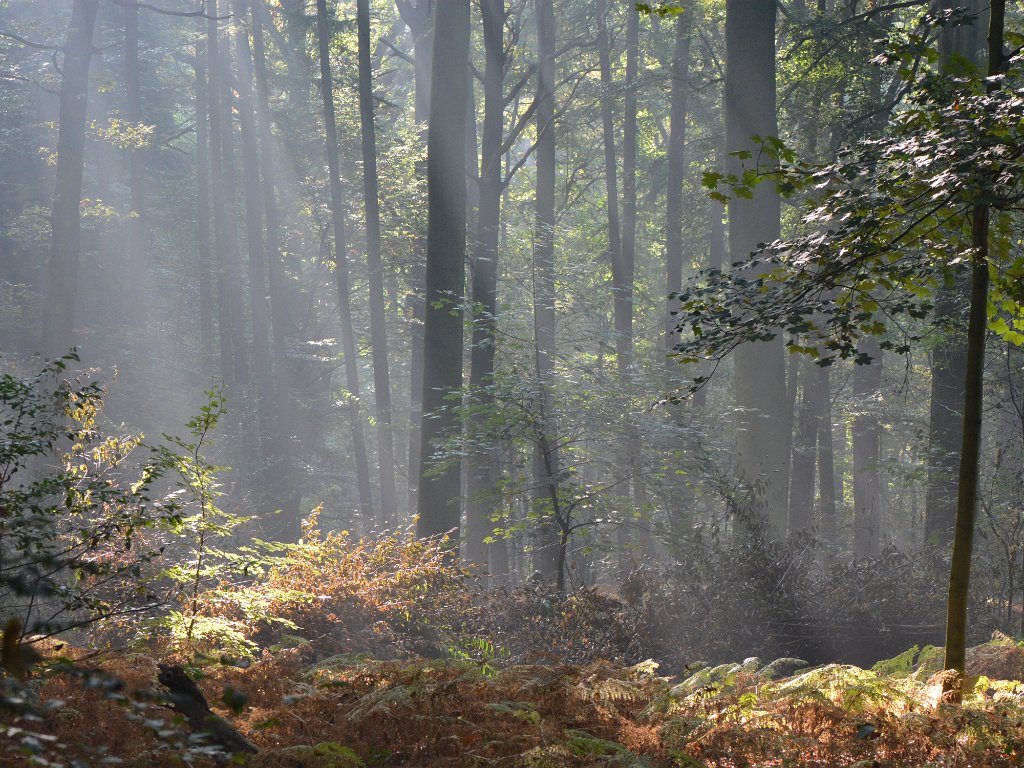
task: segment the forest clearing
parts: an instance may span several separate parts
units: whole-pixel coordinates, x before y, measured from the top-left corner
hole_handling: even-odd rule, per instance
[[[386,766],[751,766],[1013,766],[1024,759],[1024,6],[1010,0],[0,0],[0,766]]]

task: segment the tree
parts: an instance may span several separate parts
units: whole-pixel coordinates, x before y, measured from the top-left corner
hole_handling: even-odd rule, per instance
[[[452,400],[462,389],[463,303],[465,280],[466,231],[465,146],[468,94],[467,84],[470,31],[468,0],[435,0],[433,54],[428,141],[428,219],[424,337],[424,375],[422,392],[421,453],[417,534],[421,537],[440,536],[454,531],[457,545],[460,522],[460,463],[445,460],[442,441],[458,431],[461,425]]]
[[[42,349],[52,355],[62,354],[75,344],[73,337],[80,257],[81,203],[89,72],[92,53],[92,39],[100,0],[75,0],[65,46],[60,95],[60,107],[56,183],[50,220],[51,232],[51,250],[49,262],[49,282],[47,290],[47,311],[44,316]]]
[[[735,360],[735,390],[738,470],[744,482],[761,484],[767,516],[777,535],[785,534],[791,437],[790,417],[786,407],[786,379],[781,336],[768,341],[756,341],[738,348]],[[737,173],[745,160],[760,161],[758,144],[754,137],[765,140],[778,136],[776,111],[775,40],[776,6],[775,0],[728,0],[726,7],[726,72],[725,95],[726,141],[730,172]],[[733,197],[728,200],[730,257],[734,263],[743,261],[762,243],[774,241],[779,235],[780,202],[775,191],[767,184],[756,189],[751,198]]]
[[[377,165],[377,153],[371,54],[369,0],[357,0],[358,74],[359,105],[361,125],[364,205],[366,221],[366,239],[369,276],[370,324],[374,385],[382,521],[387,525],[394,525],[398,518],[394,447],[391,412],[392,405],[384,290],[384,268],[381,255],[380,210]]]
[[[355,453],[360,509],[365,521],[373,518],[373,506],[364,426],[361,414],[358,362],[350,294],[351,290],[344,216],[344,194],[340,178],[339,155],[333,81],[330,65],[330,34],[326,0],[317,0],[317,33],[321,75],[320,86],[326,136],[326,149],[329,178],[331,214],[334,238],[335,274],[337,301],[342,333],[342,351],[344,359],[350,429]]]

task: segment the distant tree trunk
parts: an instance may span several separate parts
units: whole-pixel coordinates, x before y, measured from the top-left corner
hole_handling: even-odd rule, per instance
[[[230,398],[240,406],[245,402],[244,392],[249,384],[248,347],[245,331],[246,322],[243,301],[245,293],[236,216],[236,162],[234,154],[234,135],[232,122],[233,100],[229,51],[227,45],[222,50],[219,38],[219,23],[211,18],[208,29],[209,72],[210,82],[211,132],[214,124],[212,115],[216,114],[218,130],[219,165],[214,168],[215,225],[218,254],[219,295],[225,304],[228,322],[221,328],[221,334],[227,334],[230,351],[231,373],[225,375],[225,384]],[[210,16],[218,16],[220,8],[227,10],[226,4],[218,6],[217,0],[209,0]],[[251,423],[250,413],[239,414],[244,430]]]
[[[968,289],[967,275],[950,275],[938,292],[935,313],[937,331],[941,336],[931,355],[931,396],[928,449],[928,481],[926,497],[925,530],[925,543],[939,553],[947,551],[952,540],[957,508],[957,489],[956,470],[959,465],[963,428],[962,410],[966,365],[965,320]],[[942,68],[955,75],[965,66],[981,67],[980,54],[984,44],[985,11],[980,0],[941,0],[939,4],[944,9],[965,8],[975,17],[972,24],[949,25],[943,26],[939,39]]]
[[[215,273],[218,341],[221,377],[225,387],[229,389],[234,382],[231,316],[229,307],[228,292],[232,289],[229,284],[226,252],[228,248],[227,216],[224,181],[221,171],[222,166],[223,134],[221,127],[220,88],[221,72],[217,21],[218,7],[217,0],[213,0],[208,6],[209,17],[206,23],[206,47],[208,88],[209,164],[211,184],[211,216],[214,226]]]
[[[359,503],[364,525],[369,525],[373,518],[373,504],[364,427],[361,411],[358,363],[350,296],[350,282],[344,214],[344,200],[339,167],[339,154],[333,84],[329,54],[330,35],[326,0],[317,0],[317,30],[321,77],[320,84],[324,116],[335,256],[335,274],[347,389],[350,397],[348,408],[356,463]]]
[[[799,531],[810,528],[814,522],[814,494],[817,447],[823,404],[820,399],[820,389],[818,385],[817,366],[813,360],[794,358],[792,362],[799,365],[799,376],[801,392],[801,399],[798,411],[793,450],[789,497],[789,531]]]
[[[821,409],[820,413],[818,439],[818,467],[819,513],[821,524],[821,536],[828,544],[835,545],[837,541],[837,494],[834,461],[833,429],[831,399],[831,379],[829,367],[816,367],[812,379],[812,385],[815,389],[815,397]]]
[[[407,497],[407,509],[413,514],[418,508],[417,492],[420,469],[420,457],[423,373],[423,326],[425,311],[425,240],[416,236],[412,248],[414,260],[410,273],[410,293],[408,302],[410,318],[409,332],[410,354],[410,390]],[[427,126],[429,115],[433,36],[433,0],[420,0],[415,6],[404,0],[399,0],[398,6],[403,22],[408,26],[413,37],[414,77],[415,83],[414,116],[419,129],[420,146],[425,149],[427,142]],[[418,159],[415,168],[416,179],[425,186],[427,171],[425,159]]]
[[[267,285],[267,252],[263,229],[267,198],[264,188],[268,181],[260,176],[261,160],[257,114],[260,110],[253,90],[254,74],[248,31],[240,22],[235,27],[236,56],[239,103],[238,112],[241,124],[244,192],[245,205],[253,344],[253,363],[255,376],[257,416],[260,428],[261,472],[261,487],[268,512],[281,511],[266,518],[265,530],[284,541],[296,541],[301,534],[298,516],[298,496],[290,487],[291,474],[290,459],[282,432],[281,396],[278,391],[271,340],[271,313]],[[248,0],[233,0],[233,12],[237,20],[246,19]]]
[[[556,157],[554,116],[555,108],[555,24],[552,0],[535,0],[538,46],[537,86],[535,115],[537,138],[535,153],[536,163],[535,216],[533,255],[535,362],[539,392],[539,421],[541,433],[535,447],[533,466],[536,491],[535,501],[543,516],[534,533],[534,566],[545,578],[556,579],[559,574],[560,529],[555,516],[559,491],[559,456],[553,445],[550,421],[552,417],[551,395],[556,349],[555,272],[554,256]]]
[[[971,223],[973,251],[963,411],[964,424],[960,458],[958,496],[947,605],[944,669],[958,672],[957,679],[944,682],[944,692],[960,700],[964,679],[968,618],[967,614],[979,479],[979,463],[982,435],[984,364],[988,306],[989,268],[988,262],[990,210],[988,204],[980,201],[973,206]],[[1006,60],[1004,50],[1005,0],[991,0],[988,40],[987,89],[990,93],[1000,86],[997,76],[1003,73]]]
[[[785,534],[791,436],[791,414],[786,411],[786,378],[781,335],[769,342],[750,342],[737,349],[735,356],[735,400],[737,408],[737,466],[742,480],[759,485],[773,535]],[[775,46],[776,0],[726,0],[726,71],[725,94],[726,142],[730,171],[742,175],[741,162],[731,154],[745,149],[758,158],[761,150],[751,136],[777,137]],[[751,199],[733,198],[729,201],[729,239],[732,262],[745,260],[759,243],[774,241],[779,235],[780,199],[771,184],[761,184]]]
[[[370,323],[378,447],[379,473],[382,522],[388,526],[396,525],[398,517],[391,393],[383,267],[381,252],[379,193],[370,42],[370,17],[369,0],[357,0],[358,83],[363,169],[363,182],[369,286]]]
[[[146,317],[146,293],[145,286],[149,258],[146,240],[145,184],[146,168],[144,148],[133,147],[128,150],[129,180],[131,214],[128,224],[128,306],[131,312],[131,325],[136,329],[144,325]],[[139,36],[139,9],[138,0],[128,0],[124,6],[125,28],[124,64],[125,68],[125,117],[132,125],[143,122],[142,98],[140,85]]]
[[[51,215],[51,249],[42,341],[43,353],[54,357],[66,353],[74,343],[75,304],[79,273],[81,225],[80,203],[82,192],[89,70],[92,53],[92,38],[95,26],[99,0],[75,0],[64,52],[57,151],[56,183]]]
[[[854,499],[854,559],[878,555],[880,543],[881,492],[879,467],[881,431],[877,409],[882,377],[882,352],[877,339],[870,337],[860,342],[859,351],[871,356],[872,362],[868,365],[856,365],[853,374],[853,393],[857,403],[858,412],[852,423]]]
[[[200,333],[202,356],[202,369],[207,376],[213,369],[213,277],[211,268],[213,260],[211,233],[209,128],[209,101],[205,59],[205,42],[201,38],[196,43],[195,62],[196,165],[198,244],[197,251],[200,309]]]
[[[493,446],[478,444],[484,439],[488,415],[485,411],[495,403],[492,391],[495,355],[500,221],[502,187],[502,146],[504,119],[504,74],[506,62],[504,31],[506,13],[503,0],[480,0],[485,56],[483,129],[482,133],[477,232],[473,249],[472,302],[474,309],[470,381],[474,405],[480,412],[470,417],[466,432],[470,439],[467,486],[465,553],[467,560],[488,567],[488,547],[484,540],[492,528],[490,517],[497,501],[494,485],[497,472]]]
[[[262,0],[252,0],[251,9],[254,67],[257,96],[257,118],[261,155],[260,169],[263,180],[265,227],[265,247],[268,271],[273,359],[282,416],[287,425],[293,420],[287,394],[291,382],[286,343],[289,326],[284,268],[281,250],[281,218],[277,199],[274,139],[272,135],[264,29],[266,11]]]
[[[428,220],[424,341],[423,417],[421,425],[421,465],[418,496],[419,517],[416,535],[431,537],[453,532],[452,545],[457,552],[460,521],[460,464],[455,461],[444,463],[444,449],[440,442],[459,433],[461,425],[451,397],[457,397],[462,388],[463,322],[462,306],[465,288],[466,223],[465,146],[468,90],[467,86],[470,37],[470,0],[437,0],[434,17],[433,61],[428,138]]]
[[[626,55],[626,65],[624,90],[622,180],[623,193],[622,222],[622,236],[618,284],[615,288],[615,316],[618,360],[620,375],[625,378],[630,376],[634,364],[633,309],[634,276],[636,256],[637,222],[637,137],[638,129],[637,106],[637,85],[639,50],[639,13],[633,4],[627,4],[626,10],[627,20],[625,49]]]
[[[683,190],[686,174],[686,122],[688,114],[690,41],[691,37],[690,14],[684,11],[676,17],[675,40],[671,73],[669,141],[667,155],[668,171],[666,197],[665,245],[666,253],[666,297],[678,292],[682,290],[683,258]],[[667,353],[671,352],[676,342],[674,317],[670,313],[676,309],[678,302],[670,298],[666,298],[666,319],[665,348]],[[668,365],[674,368],[678,365],[672,358],[666,358]]]

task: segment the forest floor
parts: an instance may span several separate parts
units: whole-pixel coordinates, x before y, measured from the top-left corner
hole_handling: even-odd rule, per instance
[[[941,702],[940,650],[915,648],[870,670],[833,664],[793,674],[794,660],[779,660],[763,667],[757,659],[699,670],[680,680],[660,676],[653,661],[629,667],[600,662],[584,666],[520,665],[501,667],[475,661],[427,660],[378,661],[356,655],[338,656],[310,664],[296,652],[267,653],[244,668],[218,663],[192,672],[213,708],[260,748],[259,754],[234,762],[260,768],[369,768],[373,766],[519,766],[523,768],[709,766],[1012,766],[1024,761],[1024,683],[1024,645],[1004,638],[970,650],[968,691],[962,707]],[[28,687],[41,715],[37,722],[10,715],[0,740],[0,765],[123,765],[130,766],[215,765],[211,758],[172,746],[187,728],[159,701],[157,658],[147,653],[84,658],[77,665],[120,678],[125,700],[111,702],[97,676],[46,673],[44,664]]]

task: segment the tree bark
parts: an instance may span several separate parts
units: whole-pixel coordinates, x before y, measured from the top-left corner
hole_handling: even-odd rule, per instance
[[[145,284],[149,260],[146,239],[145,184],[146,168],[144,148],[132,147],[128,149],[129,181],[131,210],[128,225],[128,306],[131,312],[131,325],[137,329],[146,322],[146,295]],[[124,55],[125,77],[125,117],[130,123],[138,125],[143,119],[139,64],[139,9],[138,0],[129,0],[123,9],[125,20],[125,44]]]
[[[42,342],[44,354],[55,357],[64,354],[74,345],[74,326],[80,259],[81,218],[80,205],[82,192],[89,71],[92,54],[92,39],[100,0],[75,0],[69,29],[64,49],[63,73],[60,94],[60,111],[58,132],[56,182],[51,214],[51,249]]]
[[[979,463],[982,434],[984,365],[987,322],[989,275],[988,263],[990,208],[985,202],[976,202],[973,209],[972,222],[972,248],[974,252],[971,279],[970,307],[967,337],[967,358],[963,405],[964,425],[960,457],[957,509],[948,593],[944,669],[958,672],[955,680],[946,680],[943,691],[960,701],[964,679],[968,618],[968,604],[979,479]],[[988,42],[987,89],[990,93],[1000,85],[997,76],[1003,72],[1005,61],[1004,52],[1005,0],[992,0],[990,7]]]
[[[370,17],[369,0],[357,0],[358,76],[358,89],[361,129],[361,144],[363,164],[363,183],[368,269],[370,321],[376,423],[378,443],[378,464],[382,522],[387,526],[395,526],[398,518],[391,392],[383,269],[381,246],[379,193],[370,42]]]
[[[534,451],[533,468],[536,491],[534,501],[541,518],[534,532],[533,552],[534,566],[547,580],[558,578],[558,555],[560,548],[560,528],[555,516],[559,491],[559,457],[553,443],[551,389],[553,385],[556,345],[555,276],[554,258],[556,155],[554,114],[555,110],[555,23],[552,0],[535,0],[538,47],[537,85],[535,114],[537,138],[535,153],[536,161],[535,214],[533,254],[535,365],[539,395],[538,434]]]
[[[373,504],[364,427],[361,411],[358,363],[350,296],[350,277],[344,216],[344,197],[339,168],[339,152],[333,82],[330,66],[330,38],[326,0],[317,0],[317,30],[321,77],[320,85],[324,116],[335,256],[335,275],[347,390],[349,394],[348,410],[356,464],[359,505],[364,525],[368,525],[373,518]]]
[[[484,567],[488,567],[488,547],[484,540],[492,529],[490,517],[498,502],[494,484],[497,473],[494,446],[481,444],[489,439],[485,434],[488,410],[495,403],[492,389],[495,359],[500,221],[502,190],[502,152],[504,117],[504,74],[506,62],[504,31],[506,13],[503,0],[480,0],[485,57],[484,84],[484,111],[481,147],[477,233],[473,250],[472,295],[474,309],[470,381],[474,410],[466,428],[470,439],[467,486],[465,558]]]
[[[196,44],[195,59],[196,172],[197,197],[197,250],[200,314],[200,335],[203,372],[208,374],[214,369],[213,351],[213,256],[211,236],[209,126],[209,100],[205,58],[205,40],[199,39]]]
[[[876,409],[880,394],[882,374],[882,353],[877,339],[870,337],[861,342],[859,351],[871,356],[872,362],[868,365],[857,365],[853,373],[853,391],[858,411],[853,420],[852,429],[854,511],[854,558],[859,559],[876,555],[879,551],[881,529],[881,491],[879,465],[880,459],[880,434],[879,415]]]
[[[459,499],[461,491],[460,462],[446,461],[442,441],[458,434],[461,427],[455,405],[462,388],[463,304],[465,285],[466,225],[465,143],[468,95],[467,79],[470,38],[470,0],[437,0],[434,15],[433,59],[428,137],[428,219],[424,340],[423,418],[421,424],[421,464],[418,495],[418,537],[431,537],[452,533],[451,545],[457,553],[460,523]]]
[[[423,326],[425,311],[425,267],[426,251],[424,238],[418,235],[413,242],[413,264],[410,271],[410,292],[408,296],[410,352],[410,377],[409,438],[407,456],[407,508],[412,515],[418,509],[418,487],[420,468],[420,427],[422,415],[423,360]],[[414,116],[419,129],[420,146],[425,150],[427,143],[427,125],[429,114],[433,35],[433,0],[420,0],[416,5],[400,0],[398,6],[402,20],[408,27],[413,37],[414,81],[415,85]],[[418,159],[415,168],[416,177],[422,186],[426,184],[427,169],[425,159]]]
[[[736,349],[734,382],[737,411],[737,463],[741,481],[756,486],[765,511],[770,533],[779,537],[786,532],[791,435],[791,416],[786,409],[786,376],[781,335],[769,342],[750,342]],[[742,164],[732,153],[745,150],[751,152],[754,160],[759,159],[760,147],[751,137],[777,137],[775,40],[776,0],[726,0],[726,71],[725,96],[726,144],[729,171],[742,176]],[[743,261],[760,243],[771,242],[779,237],[780,199],[771,184],[761,184],[750,199],[732,198],[729,202],[729,236],[731,261]]]
[[[940,291],[936,300],[935,325],[940,338],[932,353],[930,364],[932,378],[928,444],[928,476],[925,521],[925,543],[938,552],[946,552],[952,540],[957,508],[957,486],[956,473],[963,433],[963,416],[961,408],[963,402],[966,363],[965,320],[969,278],[965,275],[951,275]],[[986,13],[980,0],[940,0],[940,7],[947,9],[963,7],[976,17],[972,24],[944,25],[939,38],[939,52],[943,69],[955,75],[965,67],[980,67]]]
[[[685,10],[676,17],[675,39],[671,73],[669,141],[667,155],[668,171],[666,197],[665,245],[666,273],[666,313],[665,348],[667,354],[675,347],[675,322],[672,314],[678,302],[668,297],[682,290],[683,258],[683,190],[686,174],[686,122],[688,114],[689,82],[688,84],[691,34],[689,14]],[[677,363],[667,356],[668,366],[676,367]]]

